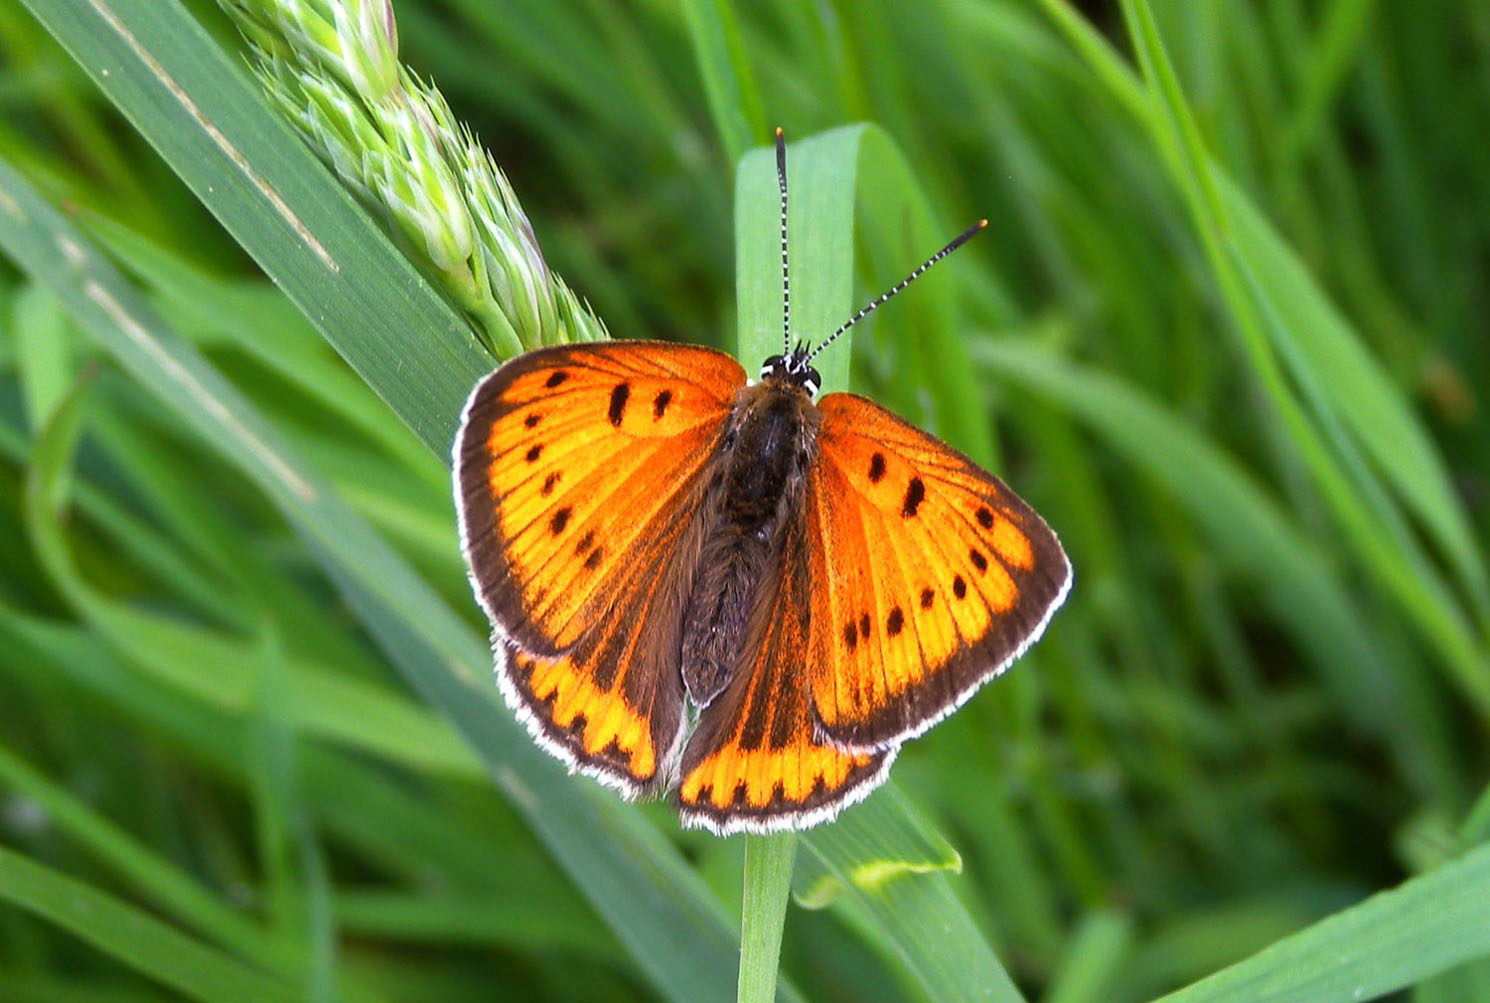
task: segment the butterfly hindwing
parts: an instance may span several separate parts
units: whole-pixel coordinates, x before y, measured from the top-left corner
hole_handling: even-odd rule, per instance
[[[685,722],[677,640],[682,605],[667,590],[672,576],[663,575],[630,590],[610,616],[593,626],[565,654],[549,658],[530,655],[496,638],[497,673],[505,697],[536,738],[568,764],[635,798],[670,783]]]
[[[493,623],[498,675],[504,695],[535,737],[570,765],[634,796],[667,784],[673,774],[685,719],[677,640],[691,570],[685,556],[698,548],[700,477],[744,373],[729,356],[699,347],[611,342],[535,350],[508,363],[477,386],[467,406],[455,453],[457,508],[473,586]]]
[[[622,580],[658,572],[666,553],[655,541],[661,528],[680,524],[697,496],[697,476],[709,456],[744,372],[732,358],[710,349],[661,344],[610,342],[539,349],[510,361],[478,385],[467,404],[454,456],[462,541],[478,596],[500,631],[517,647],[537,656],[552,657],[567,649],[620,598]]]
[[[1003,671],[1041,632],[1070,585],[1070,565],[1053,532],[1035,512],[1004,485],[951,448],[862,397],[837,392],[822,398],[817,458],[809,477],[805,510],[814,589],[816,657],[808,667],[813,709],[823,733],[845,748],[871,750],[917,735],[965,700],[983,682]]]
[[[822,740],[814,726],[804,667],[812,662],[810,621],[813,614],[805,526],[799,519],[783,529],[784,544],[780,553],[775,593],[761,596],[751,640],[725,689],[704,710],[683,751],[678,799],[684,824],[702,826],[722,835],[734,832],[802,828],[832,817],[843,807],[863,797],[881,783],[898,750],[893,748],[847,753]]]

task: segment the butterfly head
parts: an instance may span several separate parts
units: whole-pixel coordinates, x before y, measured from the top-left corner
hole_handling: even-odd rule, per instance
[[[815,397],[821,385],[821,378],[817,370],[809,364],[810,354],[805,346],[800,343],[787,354],[769,356],[763,364],[760,374],[761,380],[782,383],[801,388],[811,397]]]

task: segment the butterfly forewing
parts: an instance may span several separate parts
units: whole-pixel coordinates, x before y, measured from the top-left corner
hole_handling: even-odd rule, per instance
[[[805,525],[799,519],[785,526],[773,594],[764,595],[756,632],[727,688],[705,708],[684,750],[678,796],[684,823],[706,827],[717,833],[802,828],[829,817],[869,792],[882,781],[898,749],[846,752],[822,740],[816,733],[806,685],[813,605]]]
[[[679,625],[697,543],[702,475],[744,372],[730,357],[708,349],[639,343],[544,348],[514,360],[480,383],[467,406],[455,456],[462,542],[476,592],[492,620],[502,691],[537,738],[569,764],[635,795],[667,779],[685,719],[678,656]]]
[[[806,512],[815,605],[813,659],[808,669],[814,714],[826,737],[848,749],[873,749],[897,742],[928,728],[1003,669],[1037,638],[1069,587],[1070,567],[1057,538],[1035,512],[999,481],[944,444],[869,401],[851,394],[832,394],[822,399],[817,461],[808,477]]]
[[[743,370],[730,357],[706,348],[613,343],[540,349],[508,363],[479,385],[468,404],[455,456],[464,546],[479,596],[506,638],[534,655],[553,656],[570,646],[618,600],[617,577],[635,577],[649,561],[659,564],[667,556],[652,541],[660,527],[676,523],[692,499],[697,476],[711,452],[735,390],[744,380]]]

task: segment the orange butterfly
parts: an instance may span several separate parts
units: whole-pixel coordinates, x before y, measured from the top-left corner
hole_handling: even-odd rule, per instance
[[[860,396],[835,392],[814,403],[819,378],[810,361],[837,336],[981,228],[967,231],[810,352],[802,345],[767,360],[756,383],[730,356],[707,348],[640,341],[541,348],[510,361],[477,385],[466,406],[454,451],[456,506],[473,589],[493,624],[497,675],[504,697],[545,749],[631,798],[674,789],[683,822],[719,833],[804,828],[828,819],[881,784],[901,744],[951,712],[1037,639],[1070,586],[1070,565],[1055,535],[1037,514],[997,479],[945,444]],[[786,269],[785,150],[777,130],[784,285]]]

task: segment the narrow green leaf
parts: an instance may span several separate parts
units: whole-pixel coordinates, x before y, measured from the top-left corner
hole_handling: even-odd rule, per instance
[[[89,853],[125,879],[156,906],[189,927],[288,980],[296,978],[304,966],[286,941],[275,940],[239,913],[228,908],[176,867],[146,848],[57,785],[8,752],[0,748],[0,785],[33,800],[47,812],[49,818]],[[362,995],[349,992],[349,998]]]
[[[858,908],[931,999],[988,1000],[1016,1003],[1023,999],[978,927],[955,893],[949,875],[960,870],[960,858],[893,785],[888,785],[866,803],[852,810],[826,829],[808,833],[804,842],[822,875],[813,884],[820,893],[841,896]]]
[[[48,920],[141,973],[189,997],[215,1003],[270,1003],[281,1000],[291,1003],[301,997],[286,984],[261,973],[182,934],[141,911],[76,880],[61,875],[6,848],[0,846],[0,899]]]
[[[978,360],[1029,389],[1059,402],[1063,408],[1090,424],[1119,453],[1174,494],[1210,540],[1216,552],[1263,590],[1262,596],[1326,673],[1343,704],[1375,729],[1390,729],[1399,709],[1387,667],[1368,629],[1348,602],[1324,555],[1290,522],[1243,470],[1191,429],[1109,376],[1066,363],[1031,346],[1002,341],[985,343],[978,348]]]
[[[16,361],[26,413],[33,433],[38,431],[61,399],[74,378],[71,337],[61,305],[44,287],[32,284],[19,288],[13,300]]]
[[[716,132],[731,163],[737,163],[768,130],[758,91],[741,39],[731,0],[685,0],[683,7],[699,72],[703,82]]]
[[[1425,637],[1434,644],[1461,691],[1474,700],[1482,713],[1490,714],[1490,674],[1485,673],[1485,657],[1457,607],[1443,590],[1424,583],[1423,569],[1414,569],[1386,526],[1352,484],[1338,457],[1331,454],[1324,438],[1311,423],[1287,382],[1268,339],[1271,328],[1265,322],[1266,305],[1256,303],[1246,280],[1247,269],[1237,268],[1235,229],[1222,198],[1218,172],[1210,160],[1146,0],[1122,0],[1125,18],[1152,94],[1155,110],[1148,120],[1162,155],[1169,160],[1189,203],[1195,226],[1248,358],[1290,438],[1368,568],[1419,625]],[[1312,372],[1302,391],[1324,386],[1332,373]],[[1362,400],[1355,414],[1361,415],[1376,402]],[[1415,483],[1407,489],[1421,496],[1422,488]]]
[[[775,1000],[779,956],[798,838],[794,831],[765,835],[746,835],[744,842],[744,890],[742,902],[741,956],[737,992],[738,1003],[770,1003]]]
[[[1482,846],[1453,862],[1327,918],[1245,960],[1162,999],[1161,1003],[1265,1003],[1282,1000],[1291,1003],[1327,1003],[1370,999],[1410,985],[1469,960],[1490,954],[1490,862],[1490,846]]]
[[[265,623],[254,652],[257,667],[254,706],[253,746],[247,758],[253,763],[254,801],[259,857],[268,888],[267,897],[271,916],[284,941],[307,944],[308,963],[305,967],[303,985],[306,1000],[321,1003],[333,998],[336,975],[335,932],[329,921],[329,891],[314,834],[300,800],[293,703],[289,680],[290,670],[275,624]]]
[[[1053,976],[1043,1003],[1087,1003],[1112,998],[1112,984],[1115,975],[1130,950],[1134,932],[1132,921],[1125,916],[1109,911],[1087,913],[1077,926],[1070,943]]]
[[[467,389],[492,366],[470,327],[411,266],[285,124],[267,108],[241,61],[226,54],[175,0],[26,0],[29,8],[247,251],[353,367],[436,455],[446,455]]]
[[[456,726],[496,780],[658,987],[680,1001],[731,998],[738,938],[715,901],[673,849],[631,809],[604,790],[565,779],[562,768],[538,748],[498,701],[489,679],[490,657],[487,647],[360,519],[347,510],[215,370],[164,326],[70,224],[41,200],[6,164],[0,164],[0,242],[31,274],[52,286],[80,326],[118,357],[139,381],[190,422],[255,482],[299,532],[411,684]]]
[[[859,140],[867,126],[848,126],[787,143],[789,269],[793,284],[790,340],[821,341],[849,316],[853,289],[854,262],[852,241]],[[752,149],[738,163],[735,188],[737,356],[751,373],[768,357],[783,352],[783,296],[780,251],[779,193],[773,146]],[[846,340],[814,360],[825,392],[847,389],[850,351]]]
[[[1291,248],[1286,245],[1243,193],[1224,174],[1217,179],[1238,251],[1255,277],[1258,295],[1265,295],[1282,326],[1277,336],[1288,338],[1318,385],[1327,394],[1364,449],[1441,547],[1483,617],[1490,617],[1490,584],[1486,567],[1438,449],[1397,388],[1365,349],[1359,336],[1324,295]]]
[[[933,873],[957,857],[889,784],[827,826],[804,834],[803,842],[818,865],[807,887],[809,902],[820,904],[843,890],[853,895],[932,998],[1018,1000],[1019,994],[943,875]],[[863,158],[892,156],[893,148],[883,136],[866,143],[878,131],[869,126],[848,126],[788,146],[789,240],[793,337],[823,338],[849,316],[852,291],[855,207]],[[738,353],[748,366],[781,351],[782,324],[779,222],[774,151],[763,147],[742,158],[736,178]],[[836,345],[815,361],[827,392],[847,388],[848,346]],[[914,195],[877,189],[876,196],[890,211]],[[948,355],[949,361],[967,353],[959,343]],[[972,381],[971,367],[964,367],[961,378]]]

